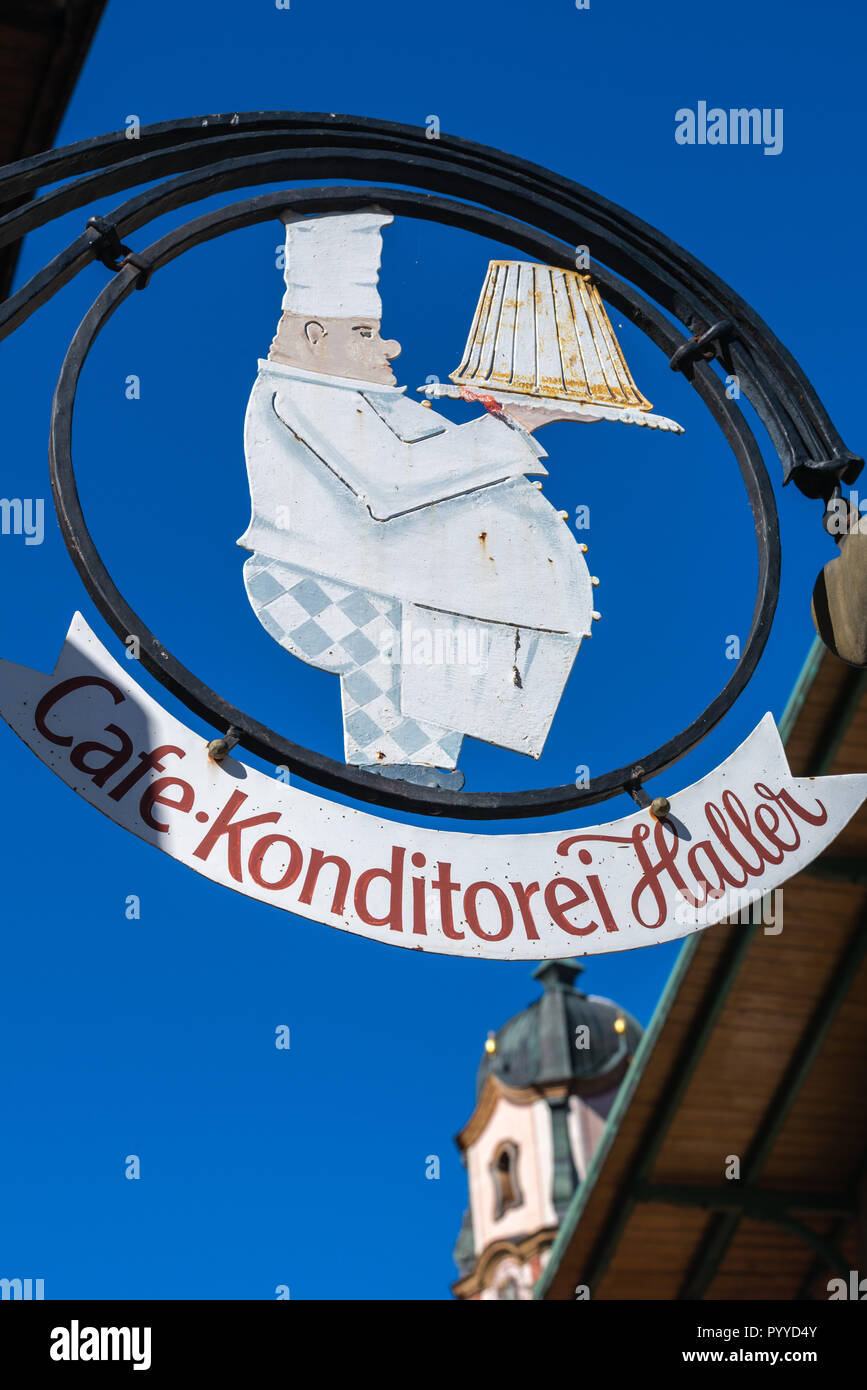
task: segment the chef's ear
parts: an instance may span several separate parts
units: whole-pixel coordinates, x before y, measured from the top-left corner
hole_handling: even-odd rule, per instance
[[[311,346],[316,347],[325,336],[327,331],[320,321],[312,320],[306,323],[304,329],[305,335]]]

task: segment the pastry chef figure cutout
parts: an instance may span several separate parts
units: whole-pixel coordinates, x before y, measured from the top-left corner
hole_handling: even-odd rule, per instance
[[[394,218],[378,207],[351,214],[286,217],[285,293],[277,332],[251,393],[244,425],[253,519],[238,544],[251,552],[242,572],[250,604],[265,630],[291,655],[340,677],[346,762],[421,785],[459,789],[464,783],[457,764],[465,735],[539,758],[579,647],[594,622],[594,581],[566,519],[543,496],[546,455],[534,432],[550,420],[619,421],[681,432],[677,423],[654,414],[632,379],[597,289],[584,273],[518,261],[491,261],[454,384],[420,388],[430,398],[421,404],[407,397],[391,369],[401,345],[382,337],[378,280],[384,229]],[[483,414],[459,425],[430,406],[441,395],[479,401]]]

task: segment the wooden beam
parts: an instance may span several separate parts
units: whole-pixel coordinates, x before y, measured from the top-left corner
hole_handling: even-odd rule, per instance
[[[856,1199],[851,1193],[759,1188],[743,1185],[739,1180],[731,1180],[726,1187],[645,1182],[635,1185],[636,1201],[661,1203],[666,1205],[692,1207],[716,1211],[738,1211],[744,1215],[760,1219],[777,1217],[798,1212],[807,1212],[835,1217],[853,1215],[856,1209]]]
[[[743,1168],[743,1177],[746,1184],[756,1182],[772,1150],[778,1135],[796,1099],[832,1023],[867,952],[867,911],[861,916],[835,972],[811,1017],[770,1104],[755,1134]],[[707,1291],[736,1233],[741,1213],[735,1211],[722,1214],[715,1220],[708,1235],[702,1243],[677,1297],[688,1300],[701,1299]]]

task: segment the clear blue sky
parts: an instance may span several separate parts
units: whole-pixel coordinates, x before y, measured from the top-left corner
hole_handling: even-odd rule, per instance
[[[0,997],[6,1032],[0,1099],[6,1137],[0,1153],[0,1276],[44,1277],[47,1297],[271,1298],[281,1283],[297,1298],[445,1298],[455,1272],[450,1257],[465,1200],[465,1178],[451,1137],[470,1114],[483,1038],[537,994],[528,967],[448,959],[390,949],[288,916],[212,885],[101,818],[2,728],[5,948]],[[445,130],[536,160],[619,201],[696,253],[751,301],[807,369],[850,447],[863,448],[863,11],[842,4],[738,0],[722,8],[600,0],[580,12],[567,0],[485,7],[311,0],[238,4],[151,0],[145,11],[111,0],[57,142],[191,114],[260,108],[350,112],[422,125],[434,113]],[[224,238],[182,258],[129,300],[104,333],[86,369],[75,430],[76,465],[89,524],[121,589],[172,651],[227,697],[305,744],[341,756],[338,683],[285,657],[257,624],[243,592],[237,539],[249,519],[241,435],[245,399],[275,329],[282,290],[275,223]],[[603,620],[577,666],[541,763],[469,742],[462,763],[470,788],[545,785],[636,758],[687,723],[727,679],[726,637],[747,634],[755,574],[751,521],[735,463],[687,386],[628,324],[620,337],[639,385],[658,409],[688,427],[682,439],[612,425],[544,430],[555,506],[591,506],[590,553]],[[456,366],[488,258],[501,248],[445,229],[398,221],[384,234],[384,332],[405,343],[398,378],[411,387]],[[682,787],[720,762],[769,709],[779,716],[812,639],[809,598],[816,571],[835,551],[819,528],[817,507],[779,484],[779,465],[768,455],[784,531],[784,584],[775,629],[759,674],[727,722],[653,791]],[[5,496],[48,497],[46,442],[50,400],[66,343],[107,273],[94,264],[2,348]],[[121,648],[87,600],[51,515],[42,547],[0,538],[0,656],[49,670],[76,606],[116,654]],[[707,105],[784,108],[784,152],[774,158],[753,147],[680,147],[674,139],[676,109]],[[584,988],[617,999],[646,1024],[678,950],[662,947],[591,959]],[[110,197],[27,241],[18,282],[76,235],[87,216],[123,200]],[[619,801],[558,823],[585,823],[631,809]],[[141,1181],[124,1179],[124,1157],[141,1155]],[[276,1025],[291,1026],[291,1050],[274,1049]],[[141,376],[141,400],[124,399],[128,374]],[[124,900],[140,895],[141,921],[125,920]],[[430,1154],[441,1157],[440,1181],[424,1178]]]

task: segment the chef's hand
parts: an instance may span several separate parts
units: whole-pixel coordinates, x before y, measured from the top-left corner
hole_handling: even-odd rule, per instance
[[[504,407],[504,413],[514,420],[530,433],[546,424],[559,421],[567,421],[583,423],[590,423],[597,422],[602,417],[582,416],[560,410],[554,404],[550,409],[509,404]]]

